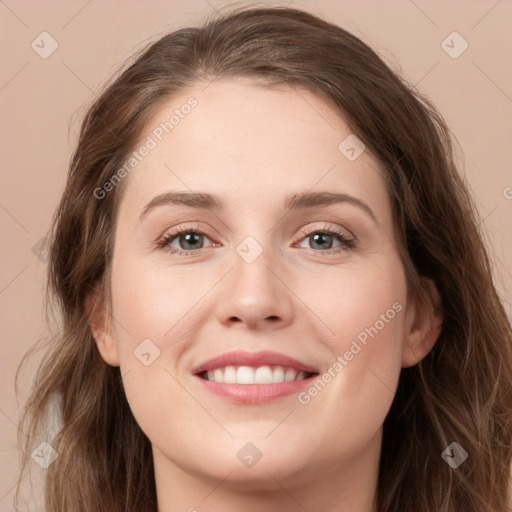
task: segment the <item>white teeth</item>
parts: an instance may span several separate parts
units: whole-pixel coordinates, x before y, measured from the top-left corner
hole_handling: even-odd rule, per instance
[[[285,373],[283,368],[281,367],[275,367],[273,371],[272,380],[272,382],[277,383],[284,382],[284,375]]]
[[[254,371],[251,367],[245,366],[240,366],[237,371],[236,378],[236,382],[239,384],[251,384],[255,383],[254,378]],[[216,382],[223,382],[220,377],[219,379],[216,379]],[[221,371],[223,370],[218,370]]]
[[[293,381],[295,378],[297,373],[295,370],[291,369],[287,369],[286,372],[284,379],[286,381]]]
[[[273,379],[273,373],[270,367],[268,366],[261,366],[263,367],[258,367],[254,373],[254,382],[259,384],[263,384],[272,383]]]
[[[303,371],[299,371],[301,372],[298,372],[296,378],[295,376],[295,381],[305,380],[305,373]]]
[[[279,383],[303,380],[307,377],[305,372],[279,366],[270,366],[266,365],[255,368],[247,366],[227,366],[222,368],[218,368],[206,372],[206,376],[207,380],[220,383],[255,384],[260,384]]]
[[[237,371],[235,367],[233,366],[228,366],[224,368],[224,373],[223,382],[228,383],[236,383],[237,381]]]

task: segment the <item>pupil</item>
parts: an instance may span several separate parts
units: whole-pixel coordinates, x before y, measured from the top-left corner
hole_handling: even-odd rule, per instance
[[[331,243],[327,245],[329,246],[326,248],[331,248],[332,244],[332,235],[326,234],[315,234],[314,236],[313,234],[314,242],[314,243],[318,243],[318,238],[322,239],[326,237],[329,238],[331,238]],[[326,247],[325,244],[324,245],[320,245],[320,247]]]
[[[182,235],[182,242],[184,239],[184,244],[181,246],[185,245],[184,249],[187,250],[191,248],[192,249],[197,248],[193,246],[194,242],[197,242],[197,240],[202,238],[202,235],[195,233],[188,233],[184,235]],[[188,245],[192,244],[192,247],[186,247],[188,243]]]

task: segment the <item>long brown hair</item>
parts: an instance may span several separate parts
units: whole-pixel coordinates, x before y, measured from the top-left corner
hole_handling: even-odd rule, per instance
[[[53,222],[48,273],[48,292],[62,316],[59,333],[53,337],[35,379],[22,421],[23,467],[26,471],[31,451],[42,441],[48,441],[59,455],[46,471],[45,495],[47,511],[156,511],[156,499],[151,444],[134,420],[125,396],[119,369],[107,365],[100,356],[91,333],[85,304],[92,290],[101,289],[106,300],[117,209],[123,189],[123,182],[99,200],[94,193],[113,177],[133,150],[147,123],[165,101],[201,81],[237,76],[252,77],[269,85],[285,83],[312,91],[334,107],[385,168],[398,242],[409,285],[418,292],[423,275],[436,281],[442,301],[443,329],[433,349],[419,364],[402,370],[396,395],[384,425],[377,500],[379,512],[505,512],[510,505],[510,472],[512,456],[512,330],[492,281],[490,264],[478,225],[477,210],[456,168],[452,138],[445,123],[430,101],[397,75],[361,40],[339,27],[298,9],[257,7],[236,9],[207,21],[201,28],[187,28],[168,34],[144,49],[87,110],[70,166],[67,185]],[[440,455],[455,440],[468,452],[468,458],[455,470]],[[44,427],[53,403],[59,412],[57,433],[49,439]]]

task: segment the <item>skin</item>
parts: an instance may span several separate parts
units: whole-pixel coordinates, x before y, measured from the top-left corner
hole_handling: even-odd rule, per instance
[[[246,79],[219,79],[208,85],[202,83],[165,103],[139,140],[143,140],[193,95],[199,103],[130,173],[118,214],[111,278],[112,314],[105,307],[92,316],[92,328],[100,353],[108,364],[120,365],[127,397],[135,418],[153,445],[159,512],[190,511],[334,511],[373,512],[383,423],[395,393],[401,368],[416,364],[429,352],[438,337],[441,319],[434,317],[430,308],[409,298],[405,275],[394,241],[391,206],[380,166],[367,149],[354,161],[349,161],[337,148],[351,132],[344,119],[313,93],[284,86],[268,88]],[[366,327],[373,326],[396,302],[403,307],[308,404],[301,404],[296,393],[267,404],[238,404],[207,392],[190,370],[210,358],[232,350],[272,350],[291,356],[326,372]],[[287,195],[305,191],[339,192],[356,197],[372,209],[376,222],[361,208],[347,202],[286,213],[282,208]],[[225,201],[224,210],[210,211],[179,205],[164,205],[153,209],[139,222],[142,210],[155,196],[168,191],[206,191]],[[170,254],[170,248],[155,247],[165,234],[178,227],[199,229],[207,236],[194,242],[192,255]],[[346,248],[335,238],[316,244],[311,234],[328,227],[356,239],[356,247]],[[148,367],[133,355],[138,345],[148,337],[161,353]],[[255,239],[264,252],[249,264],[235,250],[248,235]],[[249,441],[263,454],[253,467],[245,467],[236,454]],[[172,249],[190,249],[178,238],[173,239]],[[431,285],[433,301],[439,296]]]

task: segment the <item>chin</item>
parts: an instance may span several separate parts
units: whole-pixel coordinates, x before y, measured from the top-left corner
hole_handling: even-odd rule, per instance
[[[237,491],[276,491],[276,480],[281,484],[292,481],[298,481],[306,470],[306,461],[297,450],[291,450],[295,453],[284,454],[276,448],[271,452],[263,453],[260,459],[251,465],[240,461],[235,451],[231,458],[225,453],[220,453],[207,464],[214,468],[212,472],[208,471],[208,476],[217,482],[226,479],[222,486],[236,485]],[[207,466],[201,465],[200,471],[204,473]]]

